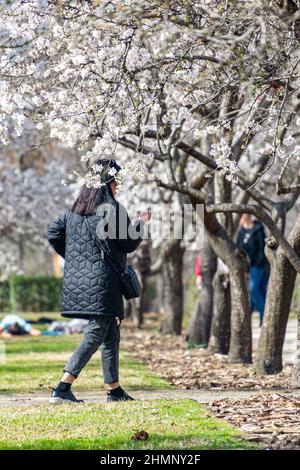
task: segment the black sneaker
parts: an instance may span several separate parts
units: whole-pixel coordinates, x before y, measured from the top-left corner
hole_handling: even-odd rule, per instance
[[[49,403],[54,404],[73,403],[83,403],[83,400],[77,400],[71,390],[64,392],[61,391],[57,389],[53,389],[50,399],[49,398]]]
[[[134,400],[134,398],[129,395],[122,389],[122,393],[120,395],[116,396],[111,394],[109,390],[107,393],[107,402],[121,401],[125,401]]]

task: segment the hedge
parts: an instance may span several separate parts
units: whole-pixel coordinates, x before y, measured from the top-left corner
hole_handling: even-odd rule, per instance
[[[4,281],[0,283],[0,311],[5,312],[6,312],[11,310],[10,306],[9,295],[9,283],[8,281]]]
[[[8,281],[0,282],[0,311],[5,312],[9,312],[13,311],[20,312],[43,312],[60,311],[62,279],[49,276],[43,276],[37,275],[33,276],[23,275],[16,275],[10,277]]]

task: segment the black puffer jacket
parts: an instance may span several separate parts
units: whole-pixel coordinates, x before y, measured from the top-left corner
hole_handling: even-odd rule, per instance
[[[100,215],[82,216],[68,210],[63,216],[48,226],[48,240],[57,253],[65,259],[62,296],[61,315],[65,317],[87,318],[91,315],[109,315],[124,318],[124,309],[120,278],[95,240],[97,225],[102,220]],[[105,243],[111,258],[119,267],[124,268],[126,264],[127,253],[134,251],[142,241],[144,222],[139,220],[132,224],[125,208],[115,200],[113,211],[110,217],[116,217],[116,239],[107,238]],[[119,218],[120,211],[126,222],[125,231],[120,229]]]
[[[251,267],[255,266],[263,268],[268,266],[268,262],[264,252],[266,235],[263,226],[259,221],[255,221],[252,228],[248,229],[241,227],[238,233],[237,239],[237,243],[238,247],[242,249],[249,257]]]

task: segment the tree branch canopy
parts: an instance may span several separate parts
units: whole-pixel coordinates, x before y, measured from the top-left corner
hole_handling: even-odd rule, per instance
[[[242,205],[231,203],[220,204],[210,205],[206,206],[206,210],[210,213],[227,212],[246,213],[251,214],[257,217],[270,231],[280,246],[282,250],[296,271],[300,273],[300,259],[293,248],[287,240],[269,215],[262,209],[256,205]]]

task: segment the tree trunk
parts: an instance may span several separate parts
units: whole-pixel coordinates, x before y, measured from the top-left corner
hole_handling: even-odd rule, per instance
[[[126,300],[124,303],[124,317],[127,318],[131,318],[132,310],[132,306],[130,302],[130,300]]]
[[[237,249],[232,241],[227,238],[225,230],[220,226],[219,230],[213,233],[209,229],[207,232],[211,245],[216,253],[228,267],[230,275],[231,318],[231,330],[229,354],[229,361],[233,363],[252,363],[252,343],[251,320],[251,315],[249,291],[249,264],[244,254]]]
[[[285,336],[296,276],[296,272],[287,259],[281,252],[279,247],[276,257],[271,262],[271,268],[267,294],[262,330],[259,338],[256,361],[256,368],[259,373],[264,374],[274,374],[282,371],[282,355]]]
[[[164,276],[162,270],[158,273],[157,278],[157,285],[156,283],[157,294],[158,310],[161,314],[164,310]]]
[[[137,271],[141,285],[141,295],[137,298],[131,299],[126,302],[125,309],[125,316],[126,318],[130,317],[133,323],[134,327],[140,328],[143,323],[143,316],[145,309],[145,304],[146,302],[145,297],[147,290],[148,282],[148,277],[150,273],[151,261],[150,247],[149,240],[143,240],[139,248],[135,254],[130,256],[130,262]]]
[[[249,271],[247,273],[243,264],[234,260],[230,269],[230,280],[231,314],[231,331],[229,353],[229,361],[233,363],[247,363],[252,362],[252,340],[251,317],[249,290]]]
[[[300,388],[300,307],[298,307],[297,324],[297,336],[296,351],[296,355],[294,364],[292,382],[292,386],[295,388]]]
[[[230,274],[231,314],[231,335],[229,355],[229,361],[239,363],[252,363],[252,343],[251,320],[251,314],[249,292],[249,264],[244,254],[238,250],[232,239],[213,214],[208,213],[204,207],[204,222],[206,234],[213,249],[216,254],[228,267]],[[195,208],[196,203],[191,196],[191,202]]]
[[[20,236],[18,241],[19,255],[19,270],[22,272],[24,272],[24,261],[25,255],[24,238],[21,236]]]
[[[213,280],[217,266],[217,258],[206,237],[200,254],[201,258],[202,286],[189,326],[189,343],[199,345],[207,346],[209,341],[213,308]]]
[[[279,373],[282,369],[282,355],[287,323],[289,314],[296,276],[296,272],[287,259],[279,246],[279,248],[271,254],[270,248],[267,252],[271,268],[263,323],[258,345],[256,361],[256,368],[259,373],[264,374],[272,374]],[[288,239],[298,256],[300,255],[300,214]]]
[[[147,281],[147,276],[142,274],[141,279],[141,293],[140,297],[132,299],[131,298],[130,304],[131,302],[131,316],[134,327],[140,329],[142,324],[143,324],[144,318],[144,314],[145,296],[147,289],[148,284]]]
[[[210,353],[228,354],[230,342],[230,313],[231,309],[230,294],[230,286],[229,273],[218,267],[218,270],[214,278],[213,285],[214,294],[213,301],[213,314],[210,338],[208,349]]]
[[[134,327],[140,329],[143,321],[142,314],[142,312],[140,308],[140,298],[135,298],[137,299],[131,299],[130,302],[131,306],[130,311],[130,317],[132,321]]]
[[[132,260],[134,266],[138,272],[141,285],[141,294],[139,298],[132,299],[131,304],[131,314],[134,326],[139,329],[143,323],[143,316],[145,309],[146,300],[145,299],[148,283],[148,277],[150,272],[151,262],[150,247],[149,240],[143,240],[140,246]]]
[[[164,246],[162,251],[163,261],[163,266],[162,268],[164,280],[164,318],[161,330],[163,334],[181,334],[183,311],[183,285],[182,278],[183,256],[184,250],[181,246],[181,239],[174,239],[167,242]]]

